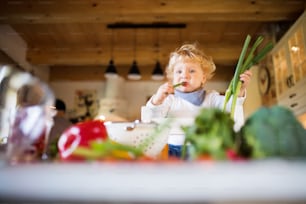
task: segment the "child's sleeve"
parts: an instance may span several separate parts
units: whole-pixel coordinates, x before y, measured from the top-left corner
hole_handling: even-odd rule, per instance
[[[154,105],[152,102],[152,98],[153,100],[154,94],[148,101],[146,104],[146,106],[150,108],[152,112],[152,117],[155,118],[163,118],[167,116],[168,111],[170,107],[169,103],[169,99],[168,98],[170,97],[167,97],[163,103],[159,105]]]

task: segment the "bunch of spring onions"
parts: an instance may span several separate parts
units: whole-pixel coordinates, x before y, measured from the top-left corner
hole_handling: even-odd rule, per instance
[[[263,37],[259,36],[251,48],[252,49],[248,49],[251,39],[250,35],[248,35],[245,40],[235,71],[234,77],[233,77],[227,90],[226,90],[224,103],[223,106],[223,111],[227,110],[226,109],[227,104],[230,98],[232,97],[231,111],[231,116],[233,119],[237,99],[241,88],[242,82],[239,77],[240,75],[263,59],[273,47],[273,45],[271,42],[266,45],[260,50],[258,52],[255,56],[255,52],[258,47],[263,41]]]

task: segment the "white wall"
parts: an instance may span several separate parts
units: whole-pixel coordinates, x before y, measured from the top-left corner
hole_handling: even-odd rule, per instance
[[[128,101],[129,114],[131,117],[140,119],[140,112],[141,106],[145,105],[149,97],[153,95],[161,84],[165,82],[155,81],[139,81],[141,82],[133,81],[128,81],[127,80],[125,89],[126,95],[126,97]]]
[[[126,99],[126,108],[129,120],[140,119],[140,107],[146,103],[147,97],[151,96],[157,88],[162,82],[141,81],[137,82],[125,81],[121,91],[122,95],[122,99]],[[105,97],[105,85],[106,85],[105,81],[97,81],[93,82],[91,81],[79,82],[75,82],[66,81],[62,82],[54,82],[50,83],[50,87],[54,92],[56,97],[60,98],[66,102],[68,112],[75,108],[75,94],[77,90],[96,90],[98,99],[101,99]]]
[[[258,86],[258,73],[259,67],[255,66],[254,65],[251,69],[252,73],[252,78],[250,83],[247,88],[247,96],[246,100],[244,104],[244,108],[245,118],[247,118],[255,111],[260,107],[262,106],[262,102],[261,97]]]

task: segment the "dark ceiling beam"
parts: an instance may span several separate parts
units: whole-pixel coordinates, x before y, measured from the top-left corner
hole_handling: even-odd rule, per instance
[[[176,29],[181,29],[186,28],[186,24],[184,23],[170,23],[164,22],[166,23],[161,22],[158,22],[154,23],[115,23],[109,24],[108,23],[107,28],[112,29],[147,29],[145,28],[152,29],[167,29],[171,28]]]

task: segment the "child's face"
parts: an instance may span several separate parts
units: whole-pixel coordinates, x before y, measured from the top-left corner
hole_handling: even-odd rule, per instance
[[[199,64],[199,63],[193,61],[187,60],[183,60],[185,61],[178,62],[175,66],[173,72],[173,84],[184,82],[187,82],[185,86],[180,86],[176,88],[180,91],[185,92],[192,92],[197,90],[201,88],[204,83],[206,82],[206,78],[204,73]]]

